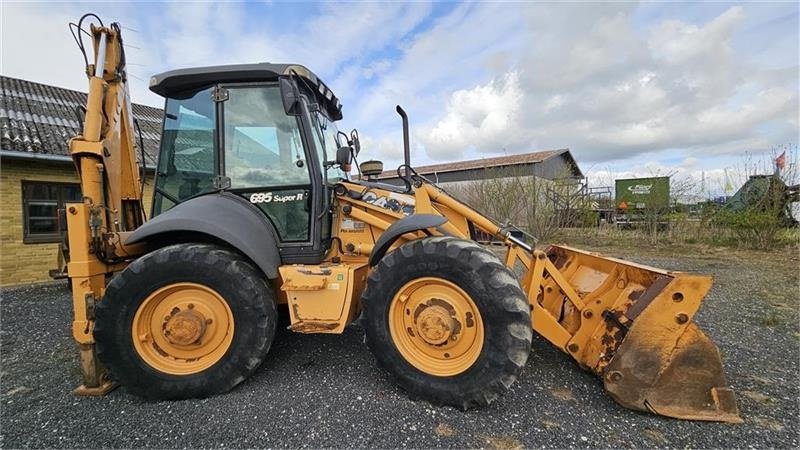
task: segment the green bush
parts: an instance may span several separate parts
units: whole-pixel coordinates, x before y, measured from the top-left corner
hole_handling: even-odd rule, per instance
[[[577,214],[579,216],[577,221],[579,226],[585,228],[594,227],[598,227],[600,222],[599,216],[599,212],[588,209],[580,209]]]
[[[716,221],[718,224],[727,228],[731,231],[738,240],[740,245],[755,249],[769,249],[775,247],[779,240],[779,236],[782,229],[781,219],[774,211],[768,210],[745,209],[740,211],[721,210],[717,216]]]

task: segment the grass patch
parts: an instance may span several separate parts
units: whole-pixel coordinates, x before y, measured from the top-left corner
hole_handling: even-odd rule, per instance
[[[567,388],[550,388],[549,391],[552,396],[557,399],[563,401],[576,401],[576,400],[571,390]]]
[[[648,248],[655,249],[694,248],[708,248],[754,250],[763,251],[787,249],[792,250],[797,254],[800,244],[800,229],[779,229],[768,237],[757,235],[751,238],[728,228],[703,222],[692,222],[684,225],[676,224],[663,231],[652,232],[642,229],[620,229],[612,225],[581,228],[559,228],[547,241],[552,242],[567,242],[574,245],[584,245],[619,248]],[[754,223],[752,228],[761,231]]]
[[[779,313],[773,309],[774,310],[770,310],[758,319],[758,324],[763,327],[775,327],[780,325],[783,323],[783,319]]]
[[[748,375],[747,378],[758,383],[762,385],[770,385],[774,384],[773,381],[763,377],[754,375]]]
[[[649,428],[645,428],[643,434],[651,441],[657,444],[663,445],[668,443],[668,441],[663,433],[655,429]]]
[[[454,429],[448,425],[444,423],[440,423],[435,427],[434,431],[437,436],[442,437],[452,437],[455,433]]]
[[[561,429],[561,425],[559,423],[546,419],[540,419],[540,422],[545,429],[550,430],[559,430]]]
[[[773,431],[778,432],[783,431],[784,427],[781,423],[771,418],[767,417],[755,417],[751,420],[760,427]]]
[[[481,438],[487,446],[494,449],[499,450],[503,450],[522,449],[523,445],[519,441],[514,438],[507,436],[493,436],[485,435]]]
[[[751,400],[763,405],[768,405],[774,403],[775,399],[767,395],[755,391],[743,390],[740,394]]]

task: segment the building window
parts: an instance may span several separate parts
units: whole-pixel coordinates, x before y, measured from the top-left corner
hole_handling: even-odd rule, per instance
[[[81,201],[80,185],[75,183],[55,183],[22,181],[23,203],[23,243],[34,243],[58,242],[60,238],[58,222],[58,208],[64,208],[65,203]]]

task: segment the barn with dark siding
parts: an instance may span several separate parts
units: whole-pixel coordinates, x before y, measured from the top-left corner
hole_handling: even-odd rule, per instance
[[[584,176],[569,149],[557,149],[504,156],[413,167],[416,171],[430,180],[443,185],[450,185],[482,179],[515,176],[532,176],[549,180],[558,180],[571,179],[576,181],[581,180]],[[402,184],[395,170],[385,171],[378,176],[379,181],[394,184]]]

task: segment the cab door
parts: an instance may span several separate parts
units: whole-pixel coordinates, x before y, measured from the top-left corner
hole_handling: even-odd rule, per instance
[[[321,257],[319,237],[319,222],[315,213],[315,193],[320,183],[316,173],[316,163],[304,136],[301,117],[287,115],[284,110],[280,90],[277,84],[224,85],[226,99],[222,103],[222,172],[230,184],[230,191],[241,195],[262,211],[272,223],[280,241],[281,255],[285,262],[317,262]]]

